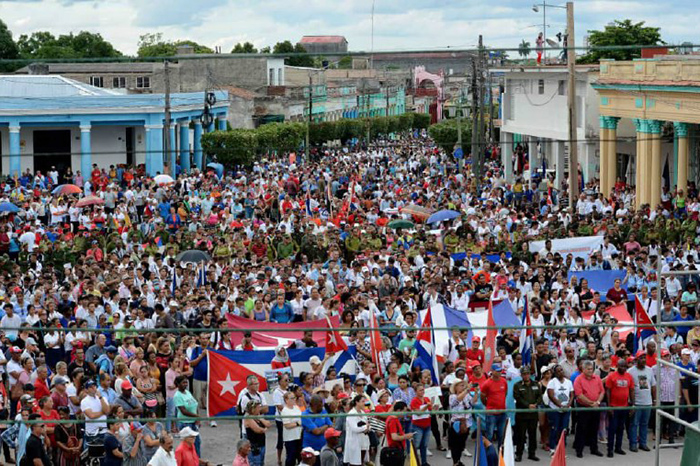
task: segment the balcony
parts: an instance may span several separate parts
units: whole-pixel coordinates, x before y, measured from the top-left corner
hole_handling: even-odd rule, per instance
[[[683,86],[700,86],[700,62],[697,58],[683,59],[677,57],[660,59],[625,61],[602,60],[600,64],[600,73],[599,82],[604,83],[633,84],[655,84]]]

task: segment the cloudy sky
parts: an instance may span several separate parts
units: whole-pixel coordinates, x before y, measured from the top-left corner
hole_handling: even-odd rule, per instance
[[[123,0],[119,1],[95,0],[0,0],[0,18],[7,23],[15,37],[39,30],[47,30],[56,34],[86,30],[100,33],[124,53],[134,54],[139,35],[149,32],[160,32],[168,39],[190,39],[211,46],[221,46],[226,53],[238,42],[249,41],[261,47],[286,39],[296,42],[305,34],[342,34],[348,39],[351,50],[370,50],[372,0]],[[541,28],[543,14],[532,12],[532,0],[375,0],[375,50],[405,50],[474,47],[479,34],[483,34],[486,45],[497,47],[515,47],[524,38],[532,42]],[[690,14],[697,0],[678,0],[672,8],[657,0],[579,0],[575,2],[577,46],[587,29],[601,29],[610,20],[629,18],[662,28],[662,36],[667,42],[676,43],[692,40],[697,29],[696,15]],[[566,19],[564,9],[547,8],[548,37],[564,29]]]

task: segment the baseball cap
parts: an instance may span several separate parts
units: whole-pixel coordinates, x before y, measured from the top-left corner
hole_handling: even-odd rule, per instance
[[[688,348],[683,348],[681,352],[682,355],[691,355],[692,353],[692,351]]]
[[[302,457],[309,458],[314,457],[319,455],[319,452],[315,450],[311,447],[306,447],[302,449],[301,454]]]
[[[17,346],[14,346],[10,348],[10,352],[15,354],[22,353],[22,349]]]
[[[336,397],[337,400],[345,399],[349,398],[349,396],[348,394],[344,392],[340,392]]]
[[[87,388],[94,386],[96,386],[96,384],[94,380],[89,380],[85,382],[84,387]]]
[[[109,345],[111,346],[107,346],[105,350],[108,353],[115,353],[117,352],[117,348],[115,346]]]
[[[472,342],[480,342],[480,338],[478,336],[474,336],[472,339]]]
[[[133,389],[133,387],[132,383],[128,380],[124,380],[121,385],[121,389],[124,390],[128,390]]]
[[[29,345],[35,345],[36,347],[37,343],[36,340],[32,337],[30,337],[26,339],[25,343]]]
[[[635,359],[639,359],[640,358],[646,356],[646,352],[643,350],[639,350],[635,355]]]
[[[179,436],[180,438],[195,437],[199,435],[199,433],[191,428],[190,427],[186,427],[181,430],[180,429]]]
[[[67,384],[67,380],[63,377],[58,375],[54,377],[52,381],[52,385]]]
[[[335,437],[339,437],[341,436],[341,432],[331,427],[326,430],[324,434],[325,439],[327,439]]]

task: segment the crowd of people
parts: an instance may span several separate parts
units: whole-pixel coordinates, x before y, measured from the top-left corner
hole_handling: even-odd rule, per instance
[[[475,431],[483,432],[489,461],[496,461],[509,417],[513,426],[517,461],[553,451],[562,433],[571,437],[576,455],[624,455],[623,434],[627,431],[627,452],[649,451],[649,427],[656,396],[667,406],[697,404],[698,381],[662,366],[662,379],[656,380],[656,344],[663,345],[662,357],[696,373],[700,350],[700,327],[684,324],[695,319],[699,301],[693,277],[657,278],[658,260],[664,271],[695,270],[700,260],[699,224],[700,200],[696,191],[665,193],[659,207],[635,209],[633,191],[620,184],[610,200],[597,193],[595,180],[589,181],[575,205],[565,208],[552,201],[551,187],[524,191],[523,183],[507,184],[498,160],[487,161],[480,181],[472,176],[470,161],[452,158],[424,135],[415,134],[369,147],[342,147],[316,152],[309,161],[290,153],[259,160],[249,169],[229,169],[221,179],[214,171],[178,174],[172,183],[158,184],[143,173],[122,167],[96,167],[89,176],[53,171],[4,180],[1,200],[19,207],[0,216],[0,329],[2,333],[0,415],[18,421],[2,428],[3,453],[6,463],[77,465],[94,455],[104,455],[104,465],[203,466],[199,417],[206,414],[208,349],[256,350],[249,332],[238,346],[232,343],[227,314],[274,323],[304,322],[339,315],[341,336],[356,349],[357,373],[340,373],[324,359],[310,358],[310,372],[281,376],[273,394],[260,393],[258,377],[249,377],[239,396],[238,412],[249,415],[238,426],[234,466],[263,465],[269,448],[276,450],[276,464],[360,465],[403,460],[408,445],[414,446],[420,466],[428,466],[431,457],[443,453],[457,466],[474,452]],[[469,314],[471,302],[508,299],[517,317],[528,311],[534,329],[532,361],[523,363],[520,344],[526,333],[511,329],[499,330],[494,361],[486,368],[483,339],[456,328],[442,349],[439,380],[413,360],[421,311],[439,303]],[[634,337],[621,338],[608,307],[625,302],[634,313],[631,293],[657,322],[679,322],[661,329],[636,353]],[[592,235],[604,236],[603,244],[584,259],[559,255],[548,240],[542,251],[530,252],[529,241]],[[596,291],[568,273],[583,270],[625,270],[625,278]],[[375,358],[366,330],[375,318],[383,328],[381,350]],[[209,253],[211,261],[195,264],[176,261],[178,253],[192,249]],[[421,212],[458,211],[455,219],[427,225]],[[672,443],[684,435],[678,425],[664,421],[662,436]],[[270,369],[290,366],[286,347],[278,348]],[[312,330],[290,347],[314,347]],[[74,182],[83,193],[71,194],[54,187]],[[697,409],[680,408],[685,421],[697,420]],[[512,406],[529,412],[507,413]],[[282,417],[257,418],[270,412]],[[339,380],[330,390],[326,381]]]

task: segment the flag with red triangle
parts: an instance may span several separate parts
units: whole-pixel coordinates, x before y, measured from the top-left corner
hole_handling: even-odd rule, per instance
[[[487,324],[488,328],[483,342],[484,356],[484,361],[482,366],[485,372],[491,371],[492,362],[495,356],[496,346],[496,339],[498,331],[495,327],[496,324],[494,319],[493,306],[493,301],[490,299],[488,309]]]
[[[657,333],[656,329],[651,319],[642,304],[637,295],[635,295],[635,311],[636,333],[634,341],[634,351],[635,355],[639,349],[643,349],[645,345],[644,342],[653,335]]]
[[[325,348],[327,353],[335,353],[348,350],[348,346],[341,336],[339,331],[333,328],[331,321],[327,318],[329,328],[326,333],[326,341]]]
[[[236,415],[238,397],[241,391],[247,387],[246,378],[250,375],[255,375],[260,383],[259,388],[261,392],[267,390],[267,386],[265,378],[225,356],[226,353],[208,349],[208,391],[207,395],[208,417],[219,416]]]
[[[375,363],[377,370],[378,374],[384,375],[384,369],[385,369],[382,365],[382,360],[381,356],[382,348],[382,342],[381,335],[378,329],[378,322],[375,313],[372,311],[370,311],[371,316],[370,323],[370,327],[374,329],[370,331],[370,340],[372,359]]]
[[[424,369],[428,369],[431,373],[433,383],[439,384],[439,376],[438,365],[433,328],[433,324],[430,305],[427,310],[420,330],[417,336],[415,345],[416,353],[413,363]]]

